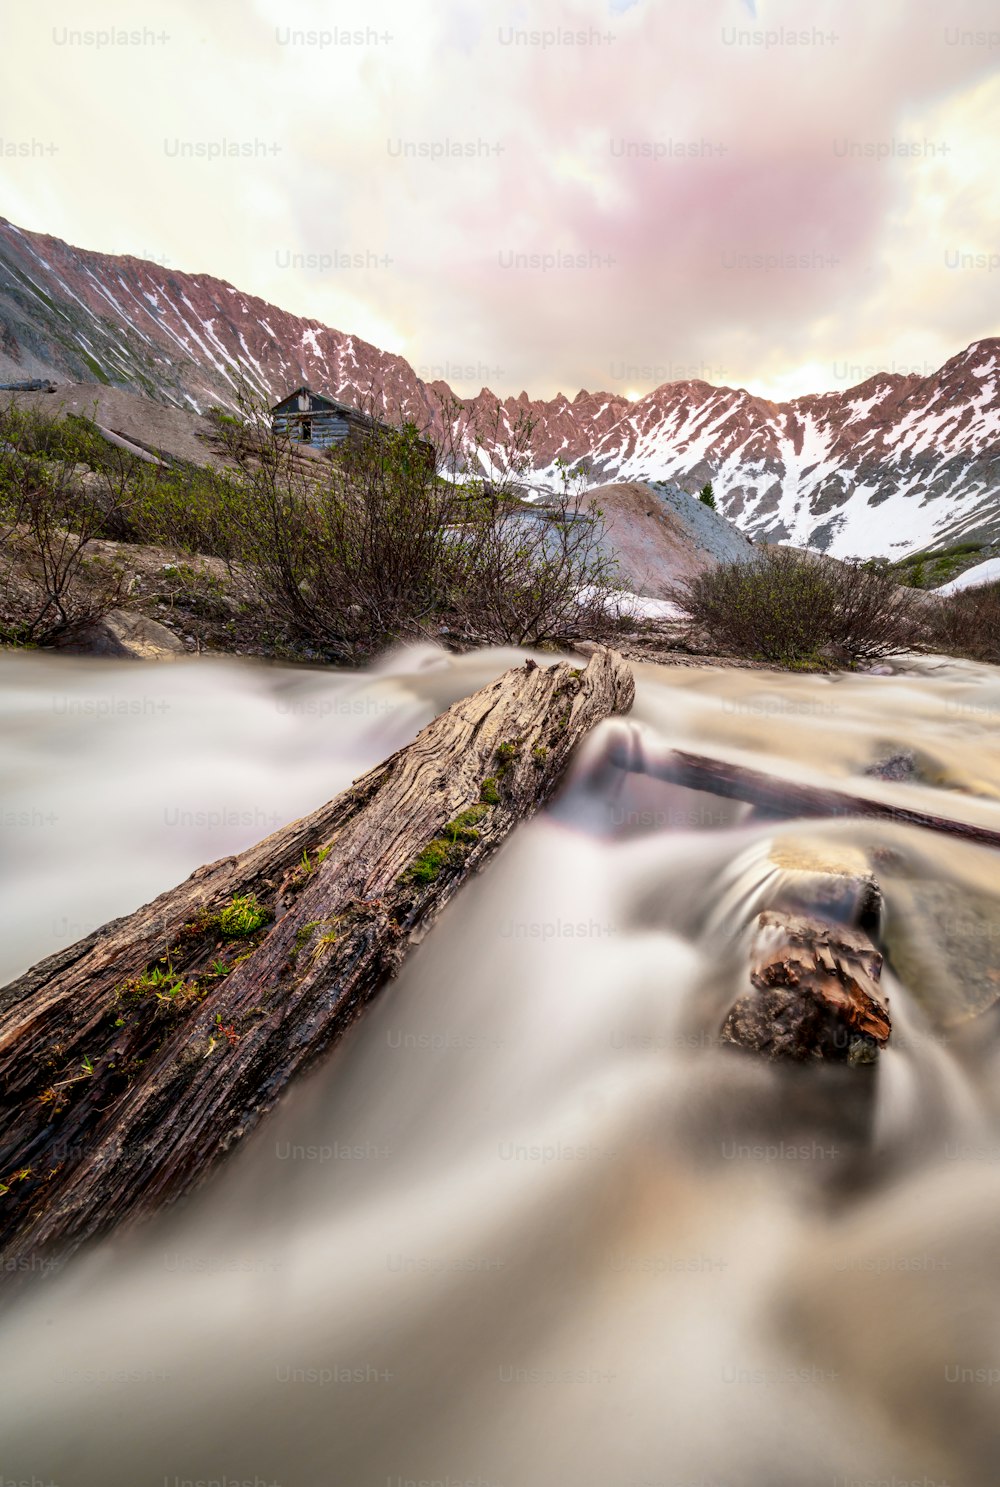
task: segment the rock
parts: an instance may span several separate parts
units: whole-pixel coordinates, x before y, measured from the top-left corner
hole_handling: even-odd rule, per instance
[[[617,562],[617,582],[628,594],[670,601],[676,588],[722,562],[752,560],[754,553],[744,534],[721,513],[708,507],[671,481],[618,481],[586,490],[582,502],[587,511],[600,510],[604,518],[596,536],[601,553]]]
[[[869,765],[863,772],[867,776],[891,782],[913,782],[919,780],[920,773],[914,751],[908,750],[900,750]]]
[[[767,850],[766,862],[771,872],[769,907],[808,917],[814,916],[871,933],[878,929],[884,916],[881,891],[865,853],[847,843],[805,839],[801,837],[783,837],[772,841]]]
[[[145,660],[170,660],[187,654],[182,641],[165,626],[141,615],[122,610],[112,610],[104,617],[80,628],[60,648],[68,653]]]
[[[720,1031],[721,1040],[773,1059],[804,1060],[818,1058],[859,1066],[872,1063],[890,1038],[891,1026],[886,1002],[879,985],[882,957],[864,932],[842,925],[771,910],[759,914],[749,948],[751,989],[732,1006]]]

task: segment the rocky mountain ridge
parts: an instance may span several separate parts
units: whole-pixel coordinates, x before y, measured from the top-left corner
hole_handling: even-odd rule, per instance
[[[558,485],[558,459],[586,463],[591,482],[670,480],[692,493],[711,478],[721,510],[752,536],[822,548],[838,556],[903,555],[928,546],[1000,536],[1000,338],[974,342],[931,376],[879,373],[853,388],[773,403],[747,392],[696,380],[666,383],[635,402],[615,393],[579,391],[574,398],[499,397],[487,388],[461,404],[457,419],[508,432],[525,411],[534,422],[532,483],[543,491]],[[240,367],[257,391],[274,399],[302,383],[349,402],[412,421],[434,438],[455,424],[455,395],[445,381],[423,382],[406,360],[318,322],[288,313],[209,275],[184,273],[161,264],[82,250],[0,220],[0,378],[48,377],[125,386],[165,404],[197,410],[234,401]]]

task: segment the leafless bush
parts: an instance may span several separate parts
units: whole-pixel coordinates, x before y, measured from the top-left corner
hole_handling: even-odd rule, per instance
[[[534,422],[527,410],[518,410],[511,422],[499,404],[491,417],[477,411],[463,417],[464,409],[456,402],[445,417],[449,433],[438,459],[457,476],[467,511],[457,535],[466,564],[457,608],[464,625],[490,641],[525,645],[587,637],[608,639],[616,627],[616,563],[604,543],[603,514],[583,506],[583,470],[557,460],[560,488],[556,494],[534,504],[522,497],[531,467]]]
[[[920,642],[925,627],[912,597],[901,591],[888,573],[876,565],[856,562],[839,563],[820,555],[766,545],[750,560],[725,564],[701,574],[673,595],[689,616],[689,629],[725,652],[785,665],[810,664],[828,660],[872,659],[908,649]]]
[[[1000,665],[1000,583],[992,583],[958,591],[940,598],[928,612],[928,643],[935,651]]]
[[[88,562],[87,547],[106,531],[110,503],[118,500],[111,488],[94,488],[80,482],[74,465],[24,449],[26,425],[9,408],[0,418],[0,549],[4,558],[0,578],[0,630],[7,641],[32,644],[47,644],[102,616],[122,602],[125,580],[122,571]]]
[[[530,423],[520,423],[489,441],[489,459],[480,461],[485,434],[460,418],[450,421],[447,448],[431,448],[413,424],[387,428],[373,415],[324,461],[304,460],[290,439],[271,435],[266,410],[244,389],[241,411],[249,435],[231,436],[230,451],[245,483],[242,554],[246,570],[260,600],[288,630],[338,658],[356,659],[395,639],[450,631],[471,640],[532,644],[609,629],[610,562],[599,546],[600,518],[581,511],[579,497],[567,487],[547,515],[521,501],[516,486],[529,458]]]

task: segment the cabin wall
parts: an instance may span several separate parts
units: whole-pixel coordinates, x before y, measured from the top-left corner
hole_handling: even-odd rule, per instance
[[[350,430],[350,423],[345,417],[334,410],[316,410],[305,413],[290,410],[273,413],[272,427],[275,434],[286,435],[292,439],[310,444],[314,448],[329,448],[341,443],[347,437]]]
[[[370,433],[373,427],[388,430],[389,426],[371,420],[368,416],[357,411],[333,405],[327,400],[313,393],[295,393],[277,405],[272,411],[272,429],[275,434],[309,444],[312,448],[327,449],[338,446],[350,437]],[[429,467],[434,464],[434,449],[427,443],[425,449]]]

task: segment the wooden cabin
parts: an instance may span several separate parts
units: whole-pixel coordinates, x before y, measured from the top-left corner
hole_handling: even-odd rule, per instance
[[[353,431],[368,430],[374,427],[389,427],[385,424],[340,401],[317,394],[307,387],[300,387],[288,395],[271,410],[272,429],[275,434],[282,434],[318,449],[326,449],[342,443]]]
[[[342,402],[316,393],[307,387],[299,387],[271,409],[272,430],[275,435],[283,435],[319,450],[326,450],[340,445],[353,434],[375,430],[390,431],[391,425]],[[435,466],[435,450],[430,442],[419,440],[420,447],[431,472]]]
[[[354,427],[370,428],[373,421],[354,408],[316,393],[307,387],[299,387],[271,409],[272,431],[321,450],[344,442]]]

